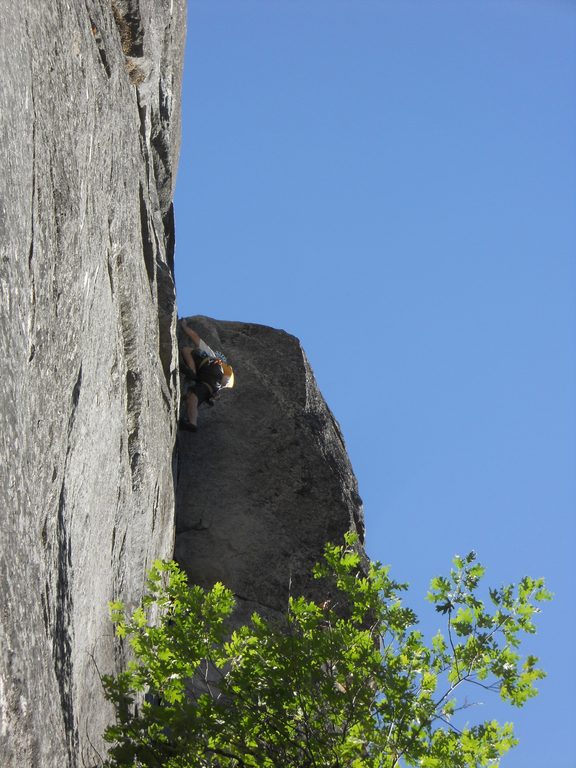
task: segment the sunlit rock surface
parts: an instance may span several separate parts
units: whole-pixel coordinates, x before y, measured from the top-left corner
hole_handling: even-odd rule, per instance
[[[363,537],[363,514],[355,477],[348,459],[339,426],[321,396],[300,342],[288,333],[259,325],[218,321],[196,316],[189,321],[212,348],[226,354],[236,373],[236,388],[222,392],[214,408],[200,407],[198,433],[179,432],[178,442],[178,468],[176,557],[194,582],[208,586],[219,580],[231,588],[239,599],[242,620],[256,607],[277,612],[285,608],[289,593],[314,593],[309,569],[320,557],[326,541],[340,542],[346,530],[356,530]]]
[[[0,413],[2,484],[0,658],[0,765],[4,768],[93,766],[102,747],[101,734],[111,712],[103,700],[98,670],[111,672],[122,660],[107,618],[107,602],[117,597],[133,603],[141,594],[145,572],[153,558],[173,553],[173,489],[172,458],[177,394],[174,315],[172,193],[179,138],[180,81],[185,29],[184,0],[18,0],[0,0],[0,120],[1,124],[0,225],[1,354]]]

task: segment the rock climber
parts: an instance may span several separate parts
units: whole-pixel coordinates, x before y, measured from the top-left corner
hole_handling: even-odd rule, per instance
[[[179,345],[180,356],[181,386],[182,395],[185,402],[185,415],[179,421],[180,428],[186,431],[196,432],[197,428],[198,406],[205,402],[209,405],[214,405],[214,399],[221,389],[234,387],[234,372],[222,354],[213,351],[188,324],[185,318],[180,321],[180,326],[185,336]]]

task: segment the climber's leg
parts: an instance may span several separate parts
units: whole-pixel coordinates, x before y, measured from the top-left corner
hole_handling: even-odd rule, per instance
[[[193,357],[193,351],[191,347],[181,347],[181,353],[184,360],[189,369],[196,374],[196,366]]]
[[[186,397],[186,411],[188,420],[191,425],[195,427],[197,426],[198,404],[198,399],[195,393],[190,390]]]

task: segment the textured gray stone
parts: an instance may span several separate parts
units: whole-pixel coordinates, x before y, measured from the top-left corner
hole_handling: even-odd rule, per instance
[[[97,765],[104,748],[101,735],[113,712],[103,699],[99,673],[122,668],[126,650],[113,638],[106,602],[118,598],[133,606],[142,594],[145,574],[154,558],[172,556],[174,541],[174,447],[178,392],[173,264],[174,235],[172,197],[179,136],[179,94],[185,27],[185,0],[0,0],[0,114],[2,170],[0,177],[0,448],[2,523],[0,527],[0,764],[4,768],[72,768]],[[339,429],[316,386],[305,355],[294,336],[262,326],[195,318],[196,327],[212,346],[228,352],[239,382],[212,410],[201,410],[199,433],[178,435],[177,555],[195,582],[206,585],[221,579],[235,591],[244,610],[278,611],[284,607],[289,592],[313,592],[308,573],[327,540],[338,541],[349,528],[363,532],[361,502]]]
[[[133,604],[140,596],[145,573],[153,557],[171,555],[173,540],[173,490],[172,453],[177,396],[174,313],[172,191],[179,138],[179,94],[185,27],[185,0],[0,0],[0,105],[2,172],[0,176],[1,406],[2,524],[0,528],[0,766],[10,768],[93,765],[110,712],[103,699],[97,668],[109,672],[123,660],[107,619],[107,600],[119,598]]]
[[[299,340],[285,332],[258,325],[192,317],[189,323],[213,349],[224,352],[234,368],[238,382],[234,389],[222,392],[215,408],[200,407],[198,433],[179,432],[178,440],[178,467],[176,557],[193,582],[206,586],[222,580],[240,598],[241,620],[255,608],[280,612],[286,605],[288,594],[315,593],[309,570],[319,558],[327,541],[340,541],[347,530],[357,530],[363,537],[363,514],[356,481],[346,453],[341,431],[320,393]]]

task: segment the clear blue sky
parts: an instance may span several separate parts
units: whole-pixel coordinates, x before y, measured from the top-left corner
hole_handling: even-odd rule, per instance
[[[325,397],[342,426],[365,505],[369,555],[392,565],[394,576],[412,583],[411,604],[425,615],[424,628],[435,630],[439,619],[420,599],[432,575],[446,571],[454,554],[476,549],[492,584],[543,574],[557,597],[541,616],[539,634],[527,644],[549,673],[539,696],[522,710],[505,712],[486,703],[481,714],[514,720],[522,744],[502,761],[503,768],[576,768],[576,663],[574,655],[576,628],[576,135],[576,2],[556,0],[190,0],[183,137],[176,201],[178,303],[180,313],[261,323],[285,329],[301,338]]]

